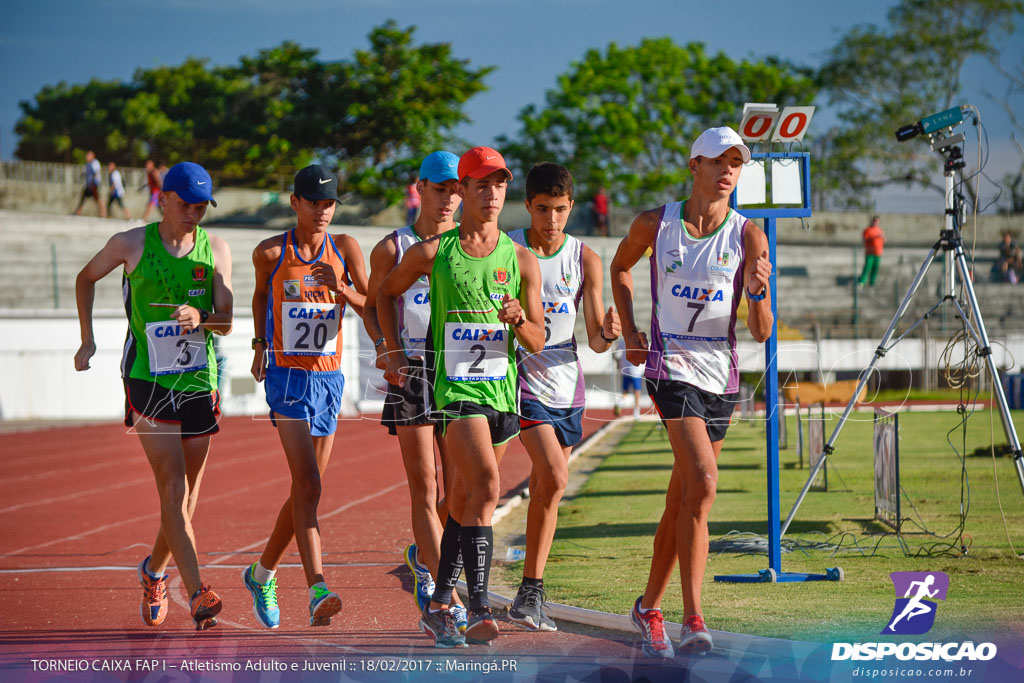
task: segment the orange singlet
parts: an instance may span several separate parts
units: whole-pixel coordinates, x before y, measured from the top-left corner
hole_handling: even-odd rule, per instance
[[[341,319],[344,313],[344,304],[335,303],[334,295],[326,286],[317,284],[311,268],[317,261],[333,266],[339,282],[350,283],[345,262],[330,234],[326,234],[319,254],[311,261],[306,261],[297,253],[294,230],[285,233],[281,256],[270,278],[270,293],[267,306],[267,337],[270,343],[268,351],[270,365],[285,368],[296,368],[317,372],[340,371],[342,347]]]

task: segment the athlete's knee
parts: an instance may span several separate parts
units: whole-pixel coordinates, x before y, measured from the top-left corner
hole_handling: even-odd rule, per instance
[[[681,501],[681,511],[693,515],[706,515],[713,503],[716,495],[717,479],[711,476],[705,476],[687,484],[683,493]]]
[[[408,482],[411,500],[414,507],[420,506],[433,507],[437,504],[438,490],[436,482],[431,478],[427,477],[413,476],[408,479]]]
[[[169,477],[158,483],[158,492],[162,506],[169,506],[173,509],[182,509],[185,504],[188,491],[187,483],[182,479],[173,477]]]
[[[561,499],[568,484],[568,471],[551,471],[543,473],[537,473],[534,483],[531,484],[530,495],[535,498],[544,502],[556,502]]]
[[[318,503],[321,496],[322,489],[321,480],[319,473],[303,476],[293,480],[291,489],[292,495],[293,506],[311,505],[315,507]]]

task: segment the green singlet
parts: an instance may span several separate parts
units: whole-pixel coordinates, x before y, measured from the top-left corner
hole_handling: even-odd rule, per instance
[[[477,258],[467,255],[461,248],[458,228],[442,234],[430,278],[431,340],[436,359],[433,389],[436,407],[440,410],[454,401],[467,401],[488,406],[500,412],[515,412],[517,379],[514,350],[514,334],[509,326],[498,321],[498,312],[505,294],[518,299],[520,291],[520,271],[513,241],[502,231],[493,251],[487,257]]]
[[[192,392],[213,391],[217,385],[217,367],[211,333],[202,328],[186,333],[171,316],[175,305],[187,304],[208,311],[213,309],[213,291],[214,259],[208,235],[200,226],[195,229],[195,246],[190,253],[179,258],[168,253],[161,240],[156,222],[146,226],[143,256],[132,272],[123,275],[125,311],[130,321],[122,365],[123,376],[157,383],[169,389]]]

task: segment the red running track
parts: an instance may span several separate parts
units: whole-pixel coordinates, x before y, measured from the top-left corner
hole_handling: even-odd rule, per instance
[[[163,625],[153,628],[142,625],[138,607],[141,595],[134,567],[148,553],[158,526],[158,506],[152,477],[137,438],[117,423],[0,434],[0,454],[4,475],[0,488],[0,599],[4,616],[0,629],[0,667],[21,666],[27,659],[95,657],[154,658],[200,657],[215,660],[270,656],[286,660],[312,660],[352,655],[430,656],[437,652],[419,629],[411,578],[402,560],[402,550],[411,541],[409,500],[397,442],[371,416],[341,422],[324,482],[320,514],[328,584],[343,597],[344,611],[331,627],[316,630],[308,626],[306,589],[294,544],[279,573],[281,628],[272,632],[258,626],[240,576],[243,569],[257,559],[289,487],[288,473],[277,435],[267,420],[224,418],[221,433],[214,437],[194,523],[203,577],[221,596],[225,605],[218,628],[196,634],[189,619],[183,587],[172,569],[170,614]],[[637,657],[631,637],[564,624],[559,633],[528,633],[502,621],[502,634],[491,648],[470,648],[466,654],[521,656],[553,661],[610,659],[622,663]],[[516,439],[501,465],[503,496],[527,480],[530,462]],[[611,416],[597,410],[584,419],[585,434],[592,434]]]

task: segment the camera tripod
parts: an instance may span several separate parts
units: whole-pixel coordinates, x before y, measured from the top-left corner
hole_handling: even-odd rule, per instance
[[[937,139],[935,134],[930,135],[933,150],[944,158],[945,194],[945,222],[938,241],[931,248],[896,312],[866,369],[861,372],[857,387],[823,449],[822,457],[818,460],[781,529],[780,537],[784,536],[798,509],[827,458],[834,452],[834,444],[878,362],[891,349],[944,304],[949,301],[978,348],[977,354],[983,358],[993,385],[993,391],[1014,462],[1019,482],[1024,494],[1024,459],[1016,430],[1009,413],[1009,409],[992,353],[989,339],[975,291],[963,245],[960,227],[964,198],[956,191],[957,177],[965,165],[960,145],[965,139],[963,134],[952,135],[952,124],[948,119],[942,122],[948,137]],[[922,284],[928,271],[940,252],[944,255],[944,291],[941,299],[899,336],[895,336],[898,324],[905,316],[913,298]],[[900,129],[896,135],[901,142],[927,130],[928,120],[954,112],[950,110]],[[967,310],[954,294],[958,278],[966,298]]]

